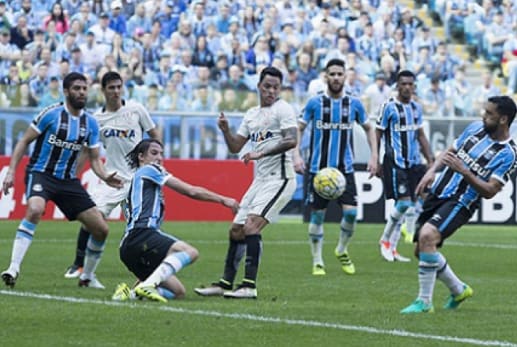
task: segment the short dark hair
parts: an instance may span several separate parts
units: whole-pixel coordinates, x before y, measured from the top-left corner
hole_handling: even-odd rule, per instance
[[[81,80],[82,81],[87,82],[87,81],[86,77],[82,74],[77,72],[72,72],[68,74],[67,74],[63,80],[63,89],[69,89],[72,84],[77,80]]]
[[[101,82],[101,85],[103,89],[107,86],[108,83],[115,80],[121,80],[119,81],[123,82],[121,75],[117,72],[113,71],[109,71],[103,75]]]
[[[163,144],[158,140],[151,138],[147,138],[149,139],[144,139],[137,144],[126,156],[126,161],[128,164],[130,168],[135,169],[139,167],[139,162],[138,158],[139,154],[147,152],[151,144],[152,143],[156,143],[162,147],[163,149]]]
[[[283,80],[283,76],[282,72],[278,69],[274,67],[270,66],[268,66],[262,70],[260,74],[259,83],[261,83],[265,77],[267,75],[268,75],[279,78],[281,83]]]
[[[508,118],[508,126],[510,126],[514,119],[517,112],[517,107],[513,99],[505,95],[500,96],[493,96],[488,98],[488,102],[492,103],[496,105],[496,109],[499,115],[506,115]]]
[[[336,65],[344,68],[345,70],[346,66],[345,61],[341,59],[337,58],[332,58],[334,59],[329,60],[326,65],[325,67],[325,71],[326,71],[332,66]]]
[[[402,77],[412,77],[414,81],[415,79],[416,81],[416,77],[415,75],[412,71],[408,70],[401,70],[397,75],[396,81],[398,82]]]

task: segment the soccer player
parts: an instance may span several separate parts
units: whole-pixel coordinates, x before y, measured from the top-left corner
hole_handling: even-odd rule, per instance
[[[229,298],[257,298],[256,282],[262,246],[261,231],[272,221],[276,219],[282,209],[291,199],[296,187],[296,183],[291,151],[297,144],[297,134],[296,115],[292,106],[279,98],[283,76],[278,68],[266,67],[260,73],[258,87],[260,105],[252,108],[247,111],[236,134],[230,131],[228,120],[222,112],[219,118],[218,125],[222,132],[227,146],[232,153],[238,153],[249,140],[252,146],[252,150],[244,154],[242,158],[245,164],[251,161],[256,161],[255,178],[242,199],[240,210],[234,219],[229,232],[229,242],[223,276],[219,281],[206,288],[196,288],[195,293],[204,296],[222,296]],[[232,292],[233,284],[240,261],[246,252],[245,272],[243,282]]]
[[[115,171],[124,181],[124,189],[114,189],[101,182],[92,195],[93,200],[105,218],[120,204],[124,210],[124,202],[127,197],[133,172],[125,161],[125,156],[142,140],[145,132],[152,138],[159,139],[160,134],[149,114],[142,104],[131,100],[123,100],[121,96],[123,84],[122,77],[116,72],[108,72],[102,77],[101,86],[106,105],[93,114],[100,127],[100,140],[106,150],[106,158],[105,167],[110,171]],[[76,254],[74,263],[66,271],[65,278],[76,278],[81,275],[88,236],[88,232],[85,226],[81,226],[78,236]],[[104,288],[97,279],[99,288]]]
[[[198,251],[191,245],[172,236],[163,233],[160,228],[162,222],[164,205],[162,189],[165,186],[194,199],[219,203],[229,208],[236,214],[239,207],[238,202],[234,199],[217,194],[201,187],[191,185],[168,173],[161,165],[163,157],[163,146],[157,139],[144,139],[127,156],[129,166],[133,169],[137,169],[132,180],[128,196],[128,207],[129,213],[127,227],[120,245],[120,258],[127,268],[136,275],[140,282],[134,290],[137,297],[145,298],[155,301],[165,302],[168,300],[157,291],[158,286],[165,288],[173,293],[175,297],[179,298],[183,297],[185,290],[181,282],[177,279],[176,274],[184,267],[195,261],[198,256]],[[126,295],[118,298],[118,300],[130,299],[130,292],[126,290]]]
[[[349,256],[348,247],[356,227],[357,201],[357,193],[354,176],[353,129],[354,122],[359,124],[365,132],[371,151],[368,167],[371,177],[377,172],[377,147],[375,143],[375,135],[364,108],[359,99],[344,93],[345,70],[345,62],[340,59],[330,59],[325,68],[325,74],[327,86],[326,92],[317,95],[309,99],[298,122],[299,138],[303,137],[303,133],[309,122],[312,126],[311,144],[308,162],[309,182],[307,197],[307,201],[311,208],[308,231],[313,261],[312,275],[326,275],[322,254],[324,231],[323,225],[326,211],[329,201],[314,192],[313,181],[314,175],[321,169],[327,167],[334,167],[341,171],[346,179],[346,190],[337,200],[342,207],[342,217],[340,225],[340,234],[335,252],[336,257],[340,262],[345,273],[351,275],[355,273],[355,266]],[[306,168],[298,149],[295,153],[295,167],[297,172],[303,173]]]
[[[70,221],[78,219],[91,232],[87,242],[87,248],[82,281],[84,286],[95,286],[97,281],[94,274],[104,248],[108,230],[107,224],[76,176],[77,159],[83,147],[87,145],[87,152],[91,166],[95,174],[109,185],[116,188],[122,188],[122,181],[114,172],[110,174],[106,172],[99,155],[99,129],[96,120],[84,110],[87,97],[87,79],[79,73],[70,73],[63,79],[63,89],[66,102],[47,107],[36,116],[15,148],[3,184],[3,191],[6,195],[14,184],[16,168],[31,142],[36,141],[26,172],[26,184],[27,208],[25,217],[21,222],[17,230],[13,246],[10,267],[0,275],[7,286],[14,287],[20,272],[20,267],[33,238],[37,226],[45,210],[47,201],[52,200]]]
[[[389,99],[383,106],[377,119],[376,130],[377,144],[380,148],[382,137],[384,141],[384,154],[382,166],[380,164],[378,175],[383,177],[386,199],[394,199],[394,207],[388,219],[379,243],[382,257],[389,262],[397,261],[404,262],[410,262],[409,258],[402,256],[397,250],[397,244],[400,237],[400,228],[395,228],[407,211],[414,211],[415,192],[416,185],[425,172],[425,167],[421,163],[421,151],[427,161],[431,165],[434,159],[430,150],[430,146],[423,129],[422,106],[411,99],[415,88],[415,76],[412,71],[404,70],[397,74],[397,96]],[[407,226],[411,228],[415,224],[410,218],[415,218],[414,214],[406,216]],[[408,230],[409,233],[414,233],[414,230]]]
[[[419,292],[416,300],[410,305],[402,310],[402,314],[433,312],[432,298],[436,278],[444,283],[452,293],[443,307],[447,309],[455,309],[465,300],[473,295],[473,289],[457,277],[446,259],[438,249],[448,237],[469,220],[478,207],[482,198],[490,199],[500,191],[517,167],[517,145],[511,138],[509,129],[517,111],[514,101],[509,96],[495,96],[489,98],[484,107],[483,119],[469,125],[448,150],[444,152],[426,173],[416,188],[417,195],[432,184],[430,191],[423,205],[423,211],[417,222],[421,227],[415,236],[416,244],[415,252],[419,260],[418,272]],[[434,172],[443,169],[436,180]]]

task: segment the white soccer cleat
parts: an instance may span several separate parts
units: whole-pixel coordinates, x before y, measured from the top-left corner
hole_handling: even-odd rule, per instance
[[[201,296],[221,296],[225,293],[225,289],[221,287],[216,285],[212,285],[212,286],[204,288],[194,288],[194,292]]]
[[[381,255],[385,260],[389,262],[393,262],[394,260],[393,252],[390,247],[390,242],[388,241],[380,241],[380,251]]]
[[[226,298],[245,299],[256,299],[257,297],[257,290],[256,288],[244,287],[240,287],[233,291],[225,291],[223,295],[225,299]]]
[[[82,272],[83,268],[74,264],[67,269],[64,275],[65,278],[70,279],[79,278]]]
[[[403,262],[411,262],[411,259],[407,257],[401,255],[397,250],[393,250],[393,253],[392,251],[394,261]]]
[[[81,278],[82,276],[80,277],[78,285],[80,286],[78,287],[85,287],[99,289],[105,289],[105,286],[97,279],[95,275],[94,275],[90,278]]]

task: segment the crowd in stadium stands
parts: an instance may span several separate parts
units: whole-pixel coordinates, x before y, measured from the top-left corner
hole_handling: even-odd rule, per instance
[[[472,115],[486,97],[502,92],[492,84],[492,72],[483,73],[484,85],[471,86],[465,77],[466,64],[447,49],[448,41],[461,41],[471,48],[472,59],[483,58],[500,67],[508,82],[507,92],[517,92],[517,59],[516,0],[417,0],[417,5],[427,5],[429,16],[445,27],[445,40],[439,42],[413,9],[401,6],[396,0],[317,1],[313,0],[239,0],[213,1],[160,0],[88,1],[0,0],[0,106],[46,106],[62,99],[61,84],[63,76],[72,71],[84,73],[90,81],[89,109],[103,104],[99,81],[106,71],[118,70],[125,80],[125,97],[135,99],[145,104],[150,111],[242,111],[257,103],[256,88],[258,73],[266,66],[273,65],[284,72],[282,97],[300,108],[308,98],[323,89],[321,69],[330,58],[341,58],[347,62],[346,91],[362,98],[371,115],[375,115],[382,101],[391,93],[397,71],[402,68],[413,70],[418,75],[418,89],[415,96],[423,103],[426,114],[437,117]]]

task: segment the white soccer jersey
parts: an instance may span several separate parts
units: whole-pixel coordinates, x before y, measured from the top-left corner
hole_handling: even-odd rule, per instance
[[[261,107],[257,106],[248,110],[245,115],[237,133],[242,136],[249,139],[252,145],[254,151],[263,151],[273,147],[282,139],[281,131],[290,128],[297,128],[297,118],[294,110],[292,106],[283,100],[277,100],[274,104],[268,107]],[[292,178],[295,176],[292,159],[292,151],[264,157],[256,161],[256,176],[258,179],[279,178]]]
[[[133,175],[133,171],[128,165],[125,159],[126,154],[130,152],[143,138],[144,133],[156,127],[148,112],[140,103],[130,100],[123,100],[123,104],[121,108],[115,112],[106,112],[104,108],[97,111],[94,115],[99,124],[100,132],[100,138],[106,151],[106,160],[105,167],[107,172],[117,171],[118,175],[130,181]]]

